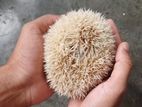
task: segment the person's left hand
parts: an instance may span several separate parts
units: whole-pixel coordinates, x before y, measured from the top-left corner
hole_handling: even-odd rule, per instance
[[[46,15],[24,25],[23,30],[22,28],[21,34],[18,41],[15,49],[13,53],[8,62],[8,64],[13,71],[12,71],[16,80],[14,81],[18,82],[15,84],[20,84],[15,88],[20,88],[24,91],[22,91],[25,95],[27,97],[25,97],[28,104],[29,105],[37,104],[38,103],[48,98],[53,93],[52,90],[53,89],[50,89],[45,78],[43,64],[43,43],[44,41],[43,36],[47,31],[49,28],[49,26],[53,24],[58,18],[58,16],[54,15]],[[25,87],[24,90],[22,88]]]

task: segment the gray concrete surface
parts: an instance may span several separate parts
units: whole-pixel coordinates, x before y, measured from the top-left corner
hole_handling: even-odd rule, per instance
[[[116,23],[120,31],[122,38],[128,42],[129,42],[130,46],[131,54],[134,65],[129,81],[128,89],[126,93],[125,97],[122,103],[121,107],[141,107],[142,105],[142,0],[0,0],[0,65],[5,64],[9,56],[12,52],[16,44],[17,38],[18,40],[20,30],[23,24],[40,16],[48,13],[61,14],[73,9],[84,8],[89,8],[95,11],[97,11],[101,12],[106,15],[107,18],[112,18]],[[36,107],[67,107],[67,104],[68,100],[64,97],[60,97],[56,95],[53,96],[48,100],[38,105],[33,106]]]

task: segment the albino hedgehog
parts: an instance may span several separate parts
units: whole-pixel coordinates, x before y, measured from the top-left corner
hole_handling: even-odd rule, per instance
[[[114,37],[112,33],[111,27],[107,24],[106,20],[100,13],[91,11],[92,10],[85,10],[79,9],[81,10],[68,12],[67,14],[61,16],[59,20],[53,25],[51,27],[48,32],[44,37],[45,41],[44,46],[45,69],[47,80],[50,84],[50,87],[54,89],[58,94],[67,96],[67,97],[75,99],[81,99],[85,98],[85,97],[91,89],[95,87],[106,79],[110,74],[112,70],[114,64],[116,51],[116,45]]]

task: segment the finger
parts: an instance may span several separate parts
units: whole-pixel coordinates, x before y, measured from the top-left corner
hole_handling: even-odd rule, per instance
[[[113,82],[120,84],[126,84],[130,73],[131,65],[132,67],[131,60],[129,54],[129,47],[127,42],[124,42],[120,44],[118,48],[118,50],[116,56],[116,62],[114,66],[114,69],[110,78],[114,81]]]
[[[69,107],[80,107],[82,102],[79,100],[70,100],[68,106]]]
[[[111,26],[113,35],[114,35],[117,45],[118,46],[122,41],[119,34],[118,30],[115,24],[112,19],[108,19],[107,21],[110,26]]]
[[[58,20],[59,16],[57,15],[46,15],[42,16],[31,22],[31,24],[32,24],[38,27],[38,28],[42,33],[46,33],[50,26],[56,22]]]

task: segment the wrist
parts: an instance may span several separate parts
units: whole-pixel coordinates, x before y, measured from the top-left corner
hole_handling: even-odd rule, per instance
[[[26,99],[26,86],[25,88],[23,83],[22,82],[24,81],[20,81],[23,79],[21,78],[20,78],[14,67],[8,64],[5,65],[1,67],[0,68],[0,88],[1,86],[0,91],[0,106],[4,106],[19,107],[19,106],[22,107],[27,107],[28,105]]]

